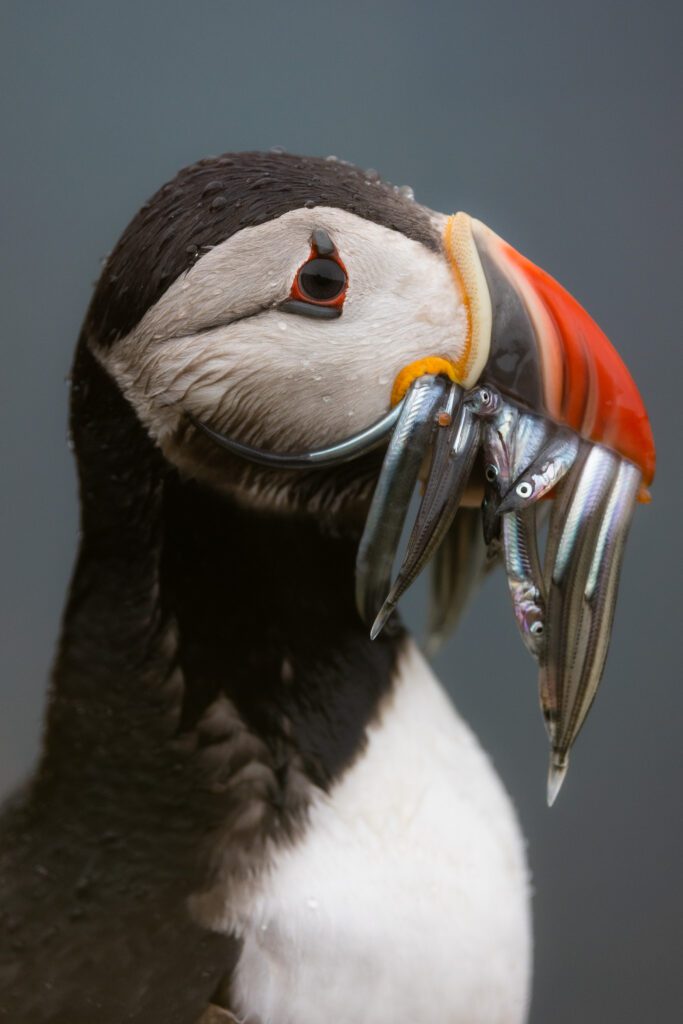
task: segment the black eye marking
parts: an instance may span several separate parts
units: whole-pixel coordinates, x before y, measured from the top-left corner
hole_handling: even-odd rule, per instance
[[[313,231],[311,238],[311,252],[307,261],[299,268],[293,282],[289,298],[278,307],[283,311],[316,318],[333,319],[341,315],[348,282],[348,275],[335,246],[328,233],[323,229],[318,228]]]
[[[322,257],[331,256],[335,253],[335,247],[328,233],[323,229],[314,229],[311,239],[312,245],[317,254]]]
[[[317,305],[309,302],[292,299],[288,299],[279,305],[278,309],[283,312],[308,316],[315,319],[338,319],[341,315],[341,310],[332,306]]]

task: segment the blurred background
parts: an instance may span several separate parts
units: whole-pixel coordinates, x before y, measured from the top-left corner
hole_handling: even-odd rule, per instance
[[[652,505],[638,508],[626,559],[612,645],[602,690],[576,749],[565,789],[551,812],[545,806],[546,740],[537,705],[535,671],[516,634],[502,574],[488,580],[452,641],[437,658],[437,670],[494,761],[520,812],[533,871],[536,943],[533,1024],[638,1024],[676,1019],[681,1005],[681,865],[680,738],[683,704],[681,661],[681,438],[678,389],[681,378],[681,40],[683,7],[678,2],[537,2],[533,0],[331,3],[148,0],[142,3],[4,1],[0,16],[1,185],[5,224],[0,259],[2,497],[1,562],[0,788],[4,794],[24,776],[37,753],[46,684],[77,539],[75,472],[66,442],[67,376],[78,327],[103,258],[140,204],[184,164],[222,151],[282,146],[293,152],[339,156],[415,189],[417,200],[441,211],[465,210],[480,218],[570,289],[604,328],[626,360],[648,404],[660,455]],[[406,601],[408,619],[421,630],[426,592],[418,587]]]

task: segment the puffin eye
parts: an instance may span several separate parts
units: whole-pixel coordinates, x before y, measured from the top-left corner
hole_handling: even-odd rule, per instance
[[[347,277],[345,271],[333,258],[315,257],[303,265],[298,272],[297,281],[302,296],[309,301],[327,303],[339,298],[345,290],[347,283]]]
[[[278,307],[283,311],[318,318],[335,318],[341,315],[348,283],[348,274],[333,242],[325,230],[316,228],[311,237],[311,251],[308,259],[299,268],[294,279],[289,298]]]

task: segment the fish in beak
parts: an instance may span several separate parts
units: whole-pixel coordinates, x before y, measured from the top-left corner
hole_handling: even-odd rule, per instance
[[[500,545],[516,618],[524,644],[538,663],[540,700],[551,743],[547,801],[552,805],[564,778],[571,749],[592,704],[605,666],[626,536],[637,501],[647,501],[655,467],[654,441],[642,399],[623,361],[595,322],[565,289],[480,222],[460,212],[447,220],[443,247],[465,300],[468,322],[466,345],[448,375],[453,382],[451,396],[457,391],[458,412],[449,428],[436,428],[430,472],[403,563],[371,628],[375,637],[389,619],[398,600],[454,526],[457,509],[478,452],[482,453],[486,486],[483,515],[488,554],[477,548],[478,574],[466,557],[460,560],[468,580],[481,575]],[[367,530],[384,520],[382,472]],[[549,534],[543,559],[539,556],[538,521],[550,504]],[[410,372],[401,374],[401,390],[410,387]],[[397,473],[395,452],[390,473]]]
[[[281,468],[309,468],[349,461],[389,441],[358,551],[356,599],[359,612],[375,638],[390,622],[399,599],[431,559],[435,565],[431,621],[435,638],[443,637],[464,605],[470,590],[499,558],[503,560],[516,619],[524,644],[538,665],[540,701],[551,745],[547,802],[553,803],[566,773],[569,754],[594,699],[606,659],[626,538],[636,503],[648,500],[655,467],[654,441],[643,402],[625,364],[599,327],[565,289],[475,218],[461,212],[444,220],[443,250],[467,316],[465,339],[456,359],[433,353],[403,368],[394,382],[388,414],[361,433],[322,450],[283,454],[251,448],[195,422],[218,443],[250,460]],[[415,486],[420,478],[424,489],[402,564],[392,582],[392,567]],[[484,500],[479,525],[470,500],[477,474],[483,477]],[[549,515],[548,538],[542,553],[538,526]]]

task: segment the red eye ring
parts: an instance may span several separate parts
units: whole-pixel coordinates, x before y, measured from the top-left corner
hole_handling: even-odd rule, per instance
[[[345,299],[348,283],[348,273],[335,248],[321,253],[313,241],[309,257],[299,268],[295,276],[290,293],[290,299],[310,305],[341,311]]]

